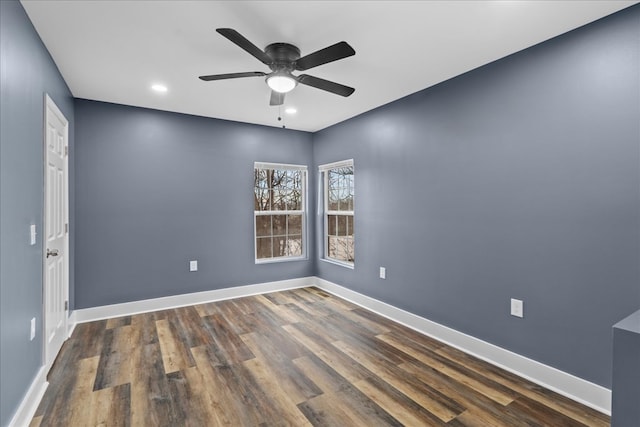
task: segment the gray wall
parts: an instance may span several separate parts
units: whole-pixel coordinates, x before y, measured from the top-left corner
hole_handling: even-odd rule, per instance
[[[76,151],[76,309],[235,286],[310,276],[314,274],[313,250],[308,260],[256,265],[254,261],[253,228],[253,161],[312,165],[311,134],[307,133],[76,99],[76,134],[79,142]],[[188,260],[199,260],[199,272],[188,272]],[[309,194],[315,194],[311,184]]]
[[[314,160],[316,165],[353,157],[355,165],[356,262],[354,270],[317,261],[318,276],[606,387],[611,387],[611,325],[640,307],[640,7],[636,6],[620,13],[314,134]],[[524,319],[509,316],[509,298],[524,299]],[[387,280],[378,279],[378,266],[386,266]]]
[[[43,214],[43,141],[44,94],[48,93],[70,122],[70,147],[73,154],[73,102],[70,92],[32,26],[21,5],[16,1],[4,1],[0,2],[0,124],[0,363],[0,425],[7,425],[42,364],[43,337],[42,332],[42,258]],[[29,244],[29,224],[37,225],[38,241],[34,247]],[[29,341],[30,321],[34,316],[37,321],[36,338]],[[70,162],[71,207],[73,207],[73,157]],[[70,291],[73,296],[73,276]]]

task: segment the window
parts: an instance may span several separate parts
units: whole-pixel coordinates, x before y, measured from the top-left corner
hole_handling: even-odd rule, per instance
[[[354,172],[353,159],[320,166],[324,192],[324,259],[344,265],[353,267],[355,258],[354,235]]]
[[[306,223],[305,219],[307,166],[261,163],[255,162],[254,167],[254,218],[255,258],[257,263],[301,259],[306,256]]]

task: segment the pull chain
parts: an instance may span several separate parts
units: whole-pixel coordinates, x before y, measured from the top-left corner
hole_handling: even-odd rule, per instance
[[[279,109],[278,117],[277,119],[278,121],[282,121],[282,128],[285,129],[286,127],[284,121],[282,117],[282,107],[280,104]]]

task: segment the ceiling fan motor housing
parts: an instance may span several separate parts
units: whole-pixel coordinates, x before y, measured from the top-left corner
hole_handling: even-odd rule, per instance
[[[265,53],[274,60],[269,66],[274,71],[285,71],[292,72],[295,68],[295,61],[300,58],[300,51],[296,46],[286,43],[271,43],[265,49]]]

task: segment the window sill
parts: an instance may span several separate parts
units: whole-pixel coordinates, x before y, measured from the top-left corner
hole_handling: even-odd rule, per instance
[[[320,258],[320,261],[326,262],[327,263],[336,265],[350,269],[354,270],[354,263],[350,263],[342,262],[330,259],[324,258]]]
[[[299,261],[303,261],[308,260],[308,257],[304,256],[300,256],[302,257],[280,257],[276,258],[260,259],[256,259],[255,262],[256,265],[263,264],[279,263],[284,262]]]

